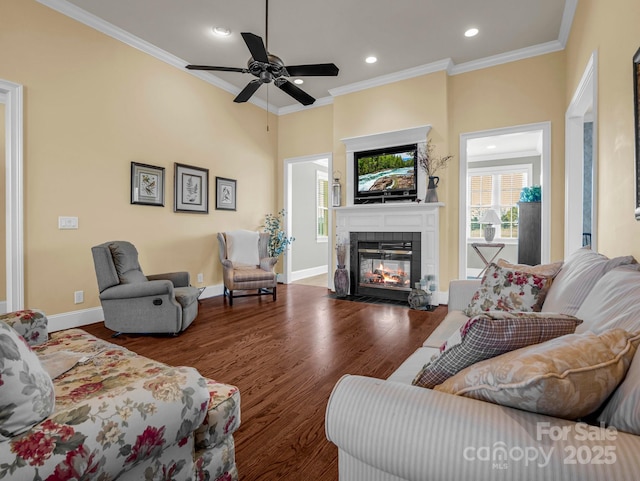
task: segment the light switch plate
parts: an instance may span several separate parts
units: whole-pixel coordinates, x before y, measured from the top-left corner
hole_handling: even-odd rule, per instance
[[[58,221],[58,228],[61,229],[78,229],[78,217],[59,216]]]

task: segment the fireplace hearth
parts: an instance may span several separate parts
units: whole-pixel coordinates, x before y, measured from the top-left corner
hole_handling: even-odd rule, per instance
[[[406,301],[409,293],[416,282],[420,281],[421,251],[421,234],[417,232],[350,232],[350,239],[351,293],[357,296],[368,296],[384,299],[401,300]]]

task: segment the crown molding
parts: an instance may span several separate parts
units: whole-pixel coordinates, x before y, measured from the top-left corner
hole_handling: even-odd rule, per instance
[[[577,7],[578,0],[564,0],[566,1],[560,28],[558,40],[562,45],[564,49],[566,46]]]
[[[450,76],[491,67],[503,64],[563,50],[564,46],[557,40],[525,48],[456,65],[450,58],[389,74],[335,88],[329,90],[330,95],[334,97],[388,84],[440,71],[446,71]]]
[[[408,79],[444,70],[448,71],[453,64],[452,59],[445,59],[392,73],[335,88],[329,90],[330,95],[334,97],[351,93]]]
[[[462,63],[453,67],[450,71],[450,75],[455,75],[496,66],[503,64],[547,54],[562,50],[564,48],[558,40],[557,40],[524,48],[468,62]]]
[[[314,103],[308,106],[305,106],[301,104],[295,104],[283,107],[277,108],[277,115],[284,115],[301,111],[315,108],[333,104],[333,97],[328,96],[317,99]]]
[[[65,0],[36,0],[40,3],[56,11],[111,37],[158,59],[208,83],[234,95],[238,94],[240,90],[232,84],[223,80],[216,76],[207,72],[184,69],[188,62],[159,48],[148,42],[74,5]],[[258,98],[251,98],[250,102],[266,110],[267,103]],[[277,111],[270,108],[270,112],[277,113]]]
[[[334,97],[396,82],[444,70],[450,75],[455,75],[559,51],[564,49],[570,32],[578,0],[566,0],[559,36],[557,40],[497,55],[455,65],[451,58],[441,60],[370,79],[346,85],[329,90],[330,96],[318,99],[311,106],[293,105],[277,108],[256,97],[251,98],[249,102],[278,116],[331,104]],[[236,96],[241,90],[209,72],[184,69],[187,62],[111,24],[65,0],[36,0],[40,3],[96,30],[154,57],[206,82]]]

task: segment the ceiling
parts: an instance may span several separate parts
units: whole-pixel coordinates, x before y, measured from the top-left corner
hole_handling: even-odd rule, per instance
[[[507,158],[538,156],[542,154],[543,131],[527,131],[496,135],[470,139],[467,142],[467,159],[469,162]]]
[[[564,48],[578,0],[385,0],[270,0],[268,51],[281,57],[287,65],[334,62],[340,69],[338,77],[305,77],[301,88],[316,98],[319,104],[330,103],[331,96],[390,81],[445,69],[453,74]],[[181,68],[188,63],[245,68],[249,53],[239,33],[250,32],[265,38],[265,0],[37,0],[42,3],[140,48],[154,51],[155,55]],[[300,107],[293,99],[272,85],[261,86],[251,101],[264,107],[268,105],[279,113]],[[254,77],[250,74],[222,72],[189,72],[236,94]],[[232,34],[225,38],[215,37],[210,30],[215,26],[226,26]],[[473,26],[480,30],[476,37],[466,38],[463,33]],[[364,58],[371,55],[378,57],[376,64],[366,64]]]

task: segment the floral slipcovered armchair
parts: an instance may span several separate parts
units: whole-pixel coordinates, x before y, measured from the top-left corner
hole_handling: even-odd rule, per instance
[[[113,479],[158,480],[238,480],[235,462],[233,433],[240,424],[239,395],[237,388],[204,378],[193,368],[168,366],[99,339],[79,329],[55,332],[48,341],[46,316],[38,311],[23,311],[0,317],[0,350],[3,354],[0,364],[0,478],[15,480]],[[34,340],[39,344],[28,346],[23,339],[26,334],[26,340]],[[11,395],[18,395],[22,398],[12,402]]]

